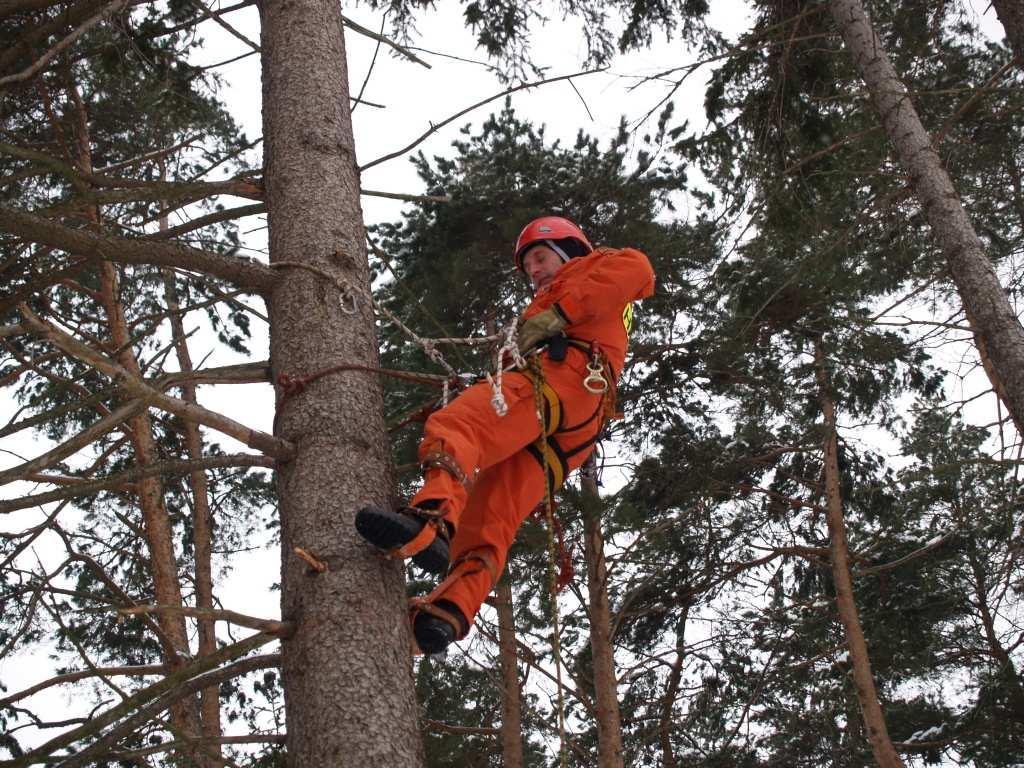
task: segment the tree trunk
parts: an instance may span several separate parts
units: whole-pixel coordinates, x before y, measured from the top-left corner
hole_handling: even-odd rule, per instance
[[[209,504],[208,483],[205,471],[197,470],[190,473],[189,482],[193,499],[193,542],[195,571],[196,607],[202,609],[214,609],[212,565],[212,515]],[[194,369],[189,350],[175,285],[174,272],[164,269],[165,298],[180,371],[190,374]],[[202,690],[200,696],[201,727],[203,736],[212,740],[207,749],[217,755],[221,754],[220,744],[213,740],[221,737],[219,687],[211,686]],[[217,650],[215,621],[211,619],[198,619],[198,656],[208,656]],[[182,421],[188,460],[198,460],[203,456],[202,440],[198,424],[191,421]],[[190,403],[197,403],[197,387],[191,379],[181,385],[182,399]],[[166,230],[167,218],[162,216],[160,223],[161,230]]]
[[[672,665],[665,687],[665,692],[662,702],[659,729],[659,738],[662,755],[662,768],[677,768],[678,764],[674,751],[671,735],[671,728],[674,708],[674,704],[679,694],[679,690],[682,679],[682,672],[686,657],[686,626],[690,609],[687,605],[683,610],[677,626],[675,642],[676,658]]]
[[[524,768],[524,759],[522,737],[522,713],[512,590],[507,573],[498,583],[496,594],[496,603],[498,619],[499,659],[503,685],[502,694],[502,718],[501,733],[503,768]]]
[[[852,676],[869,742],[877,764],[883,768],[903,767],[903,763],[892,744],[874,683],[868,650],[854,599],[840,485],[836,423],[836,409],[827,372],[825,356],[819,341],[815,350],[820,402],[824,419],[824,467],[826,494],[826,516],[830,541],[829,546],[837,609],[843,626],[852,667]]]
[[[860,0],[831,0],[831,12],[880,113],[883,124],[925,212],[944,255],[973,331],[983,360],[987,357],[992,363],[985,368],[1018,428],[1024,423],[1024,330],[999,281],[947,172],[922,124],[903,83],[898,77],[864,9]],[[1020,6],[1020,0],[1007,0],[1008,5]]]
[[[1024,4],[1019,0],[992,0],[992,4],[1003,27],[1011,49],[1019,66],[1024,69]]]
[[[600,519],[602,508],[596,476],[594,458],[592,454],[582,469],[581,484],[584,512],[584,549],[587,572],[591,648],[594,668],[594,682],[598,735],[598,763],[601,768],[623,768],[623,746],[613,647],[610,635],[611,624],[604,553],[604,543]]]
[[[380,383],[376,375],[352,372],[321,380],[280,405],[275,432],[296,443],[296,457],[277,471],[282,547],[282,617],[296,624],[295,636],[282,644],[282,677],[286,704],[288,761],[293,766],[420,766],[423,760],[410,658],[411,643],[401,565],[378,557],[354,532],[354,513],[362,503],[388,503],[392,481]],[[364,292],[370,289],[350,109],[345,49],[339,4],[325,0],[266,0],[261,4],[266,195],[271,263],[292,262],[314,265]],[[303,269],[284,267],[269,301],[273,374],[303,375],[342,363],[378,365],[373,309],[360,297],[354,314],[345,313],[343,297],[335,282]],[[317,576],[292,550],[302,546],[327,564],[329,570]]]

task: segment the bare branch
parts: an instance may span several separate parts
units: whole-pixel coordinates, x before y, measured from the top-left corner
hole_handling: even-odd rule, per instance
[[[451,197],[444,195],[439,196],[425,195],[417,195],[361,189],[361,194],[369,196],[413,202],[431,202],[446,203],[451,202]]]
[[[251,454],[229,454],[221,456],[212,456],[197,460],[172,460],[147,465],[101,479],[86,482],[67,488],[9,500],[0,500],[0,514],[12,512],[18,510],[75,497],[90,495],[102,491],[120,487],[127,483],[133,483],[144,478],[159,476],[184,475],[198,469],[208,469],[228,467],[257,467],[274,468],[274,460],[266,456]]]
[[[132,715],[111,733],[117,733],[126,723],[134,725],[140,717],[144,720],[168,707],[172,703],[210,684],[205,673],[278,639],[266,633],[258,633],[243,640],[218,650],[215,654],[201,658],[177,670],[160,681],[137,692],[119,704],[93,717],[82,726],[62,733],[49,741],[15,759],[0,761],[0,768],[22,768],[36,763],[49,761],[54,753],[96,733],[127,715]],[[214,674],[229,679],[253,668],[251,664],[260,663],[265,667],[279,663],[279,654],[249,658],[241,662],[230,665]],[[76,754],[74,759],[89,758],[96,754],[96,746],[104,745],[108,735],[89,748]],[[156,701],[156,712],[146,704]]]
[[[408,145],[396,151],[370,161],[359,168],[361,172],[373,167],[386,161],[403,155],[421,143],[438,130],[483,105],[516,92],[548,84],[603,71],[603,67],[561,76],[535,81],[514,86],[473,104],[436,124],[431,123],[431,127]]]
[[[294,446],[289,442],[239,423],[228,417],[202,407],[162,393],[111,359],[83,344],[54,326],[39,319],[25,303],[18,306],[26,323],[38,334],[52,343],[68,355],[88,364],[113,379],[119,387],[152,405],[187,420],[199,423],[231,436],[248,446],[285,461],[290,460],[294,454]]]
[[[200,385],[229,384],[269,383],[271,379],[270,365],[269,361],[261,361],[230,366],[202,369],[187,373],[183,372],[175,372],[164,375],[160,380],[161,388],[165,389],[177,386],[186,382],[193,382]]]
[[[859,569],[853,572],[854,577],[871,575],[895,569],[940,548],[948,542],[958,531],[953,530],[929,542],[924,546],[919,548],[896,560],[879,565]]]
[[[380,43],[384,43],[392,48],[397,52],[412,61],[430,69],[431,65],[416,56],[408,49],[386,37],[362,26],[350,19],[342,15],[342,20],[343,24],[356,32],[372,39]]]
[[[81,256],[129,264],[144,264],[175,267],[206,274],[228,280],[242,287],[260,291],[272,290],[277,278],[274,271],[260,264],[235,257],[222,255],[177,244],[154,242],[101,234],[85,230],[67,227],[42,217],[0,206],[0,230],[28,240],[58,248]]]
[[[265,213],[267,209],[264,203],[255,204],[227,209],[202,216],[182,224],[154,234],[148,235],[146,239],[155,240],[162,240],[174,238],[192,231],[224,221],[232,220],[243,217]]]
[[[224,744],[248,744],[261,743],[284,744],[287,738],[286,734],[275,733],[261,734],[256,733],[244,735],[178,739],[145,748],[123,752],[112,753],[112,757],[123,761],[180,749],[187,750],[196,746]]]
[[[181,606],[138,605],[127,608],[117,609],[122,615],[132,615],[158,613],[167,613],[195,618],[201,618],[226,621],[244,627],[276,635],[283,638],[289,637],[294,630],[294,625],[290,622],[264,619],[253,617],[229,610],[204,609]]]
[[[475,735],[498,736],[501,732],[501,728],[487,727],[479,727],[465,726],[450,724],[431,719],[426,719],[422,721],[423,727],[430,731],[462,735]]]
[[[118,676],[136,676],[136,677],[165,674],[172,668],[168,665],[159,664],[155,665],[148,665],[99,668],[92,670],[83,670],[56,676],[40,682],[23,690],[10,695],[0,700],[0,707],[7,706],[51,687],[62,685],[101,675],[113,677]]]
[[[107,416],[102,418],[77,435],[36,458],[9,469],[0,472],[0,486],[25,478],[25,476],[50,467],[65,458],[72,455],[140,412],[146,407],[146,401],[137,399],[129,402]]]
[[[260,46],[239,32],[231,25],[222,18],[223,12],[213,12],[193,0],[192,5],[198,9],[203,19],[211,19],[254,51],[258,53],[262,51]]]

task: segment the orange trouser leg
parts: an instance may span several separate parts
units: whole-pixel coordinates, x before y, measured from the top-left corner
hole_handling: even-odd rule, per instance
[[[492,555],[498,574],[504,570],[508,552],[522,523],[545,497],[546,487],[540,464],[531,454],[521,451],[482,473],[469,499],[453,541],[451,556],[453,562],[465,554],[483,550]],[[489,572],[483,570],[456,579],[440,598],[457,604],[471,625],[477,612],[493,586]],[[596,433],[599,425],[595,424],[592,428],[573,434],[572,441],[558,440],[564,448],[571,448],[586,441]],[[592,444],[569,459],[569,471],[580,467],[593,450]]]
[[[472,385],[447,406],[431,415],[426,422],[423,439],[418,449],[421,462],[431,451],[440,450],[451,455],[471,481],[477,472],[499,463],[535,440],[541,431],[536,412],[532,382],[520,373],[509,373],[504,376],[503,388],[509,413],[500,418],[491,405],[492,389],[488,383]],[[447,508],[446,519],[457,527],[467,500],[468,490],[446,470],[432,467],[425,472],[423,486],[411,501],[413,505],[428,499],[445,499]]]
[[[470,497],[460,525],[452,542],[451,558],[453,562],[466,553],[485,549],[494,559],[497,572],[501,573],[504,568],[508,551],[522,522],[545,496],[545,482],[539,464],[533,456],[522,450],[500,463],[481,473]],[[441,597],[456,604],[471,625],[480,606],[492,588],[491,577],[485,570],[456,579]]]

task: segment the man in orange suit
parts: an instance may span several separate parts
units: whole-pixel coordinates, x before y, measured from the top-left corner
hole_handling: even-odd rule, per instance
[[[533,220],[520,234],[514,252],[515,265],[531,279],[536,295],[519,322],[518,346],[523,355],[536,356],[529,368],[504,374],[501,393],[508,412],[493,403],[490,383],[474,384],[427,420],[419,454],[425,482],[408,507],[392,510],[369,505],[356,514],[356,528],[365,539],[394,557],[408,557],[428,571],[449,574],[428,597],[413,602],[413,636],[422,652],[436,653],[467,634],[478,610],[499,577],[517,529],[534,508],[589,456],[599,435],[627,349],[633,302],[653,294],[654,274],[646,255],[634,249],[593,248],[578,226],[564,218],[550,216]]]

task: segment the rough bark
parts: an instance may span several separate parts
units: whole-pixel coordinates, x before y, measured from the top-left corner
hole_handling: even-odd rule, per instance
[[[589,606],[590,638],[594,672],[595,703],[597,715],[598,741],[598,763],[601,768],[623,768],[623,744],[614,659],[614,650],[611,640],[611,615],[607,590],[607,575],[604,554],[604,543],[600,520],[602,507],[595,472],[594,460],[592,455],[584,466],[581,477],[584,511],[584,550],[586,565]]]
[[[992,0],[992,4],[1003,27],[1011,49],[1019,66],[1024,69],[1024,4],[1019,0]]]
[[[496,603],[498,618],[499,661],[502,679],[502,722],[501,726],[502,762],[504,768],[524,768],[524,758],[522,736],[522,707],[518,666],[513,599],[511,585],[507,574],[499,581],[496,592]]]
[[[883,768],[902,768],[903,764],[890,739],[874,681],[869,654],[854,598],[849,553],[842,502],[836,426],[836,408],[831,391],[824,353],[819,343],[816,349],[817,374],[819,386],[819,399],[824,419],[824,465],[826,500],[826,517],[829,534],[829,547],[837,610],[843,627],[852,667],[852,680],[855,687],[866,732],[876,763]]]
[[[196,608],[203,609],[214,609],[212,565],[212,514],[209,503],[208,482],[205,470],[195,470],[188,475],[193,499],[193,541],[196,597]],[[194,370],[176,290],[174,274],[169,270],[164,273],[165,298],[179,367],[182,373],[191,374]],[[202,735],[210,740],[221,737],[219,688],[211,687],[202,690],[200,696],[200,718]],[[214,619],[198,619],[198,653],[200,657],[212,655],[217,649]],[[203,454],[202,440],[198,425],[191,421],[182,421],[187,455],[190,460],[202,459]],[[197,404],[197,387],[193,380],[187,380],[180,385],[183,401]],[[221,752],[219,742],[213,741],[207,748],[219,756]],[[161,229],[166,229],[167,221],[165,217],[161,222]]]
[[[354,376],[316,382],[302,393],[285,401],[277,415],[277,433],[295,441],[296,455],[277,472],[282,544],[282,617],[296,625],[296,636],[282,644],[282,679],[285,692],[289,764],[296,766],[384,765],[396,768],[420,766],[423,760],[410,659],[411,646],[401,566],[378,556],[355,534],[355,509],[368,502],[387,504],[391,480],[380,382],[376,376]],[[263,100],[270,262],[299,262],[315,266],[369,291],[369,273],[359,196],[359,181],[350,116],[344,40],[339,5],[325,0],[267,0],[262,4]],[[378,365],[373,309],[361,300],[354,315],[345,314],[337,284],[305,269],[284,268],[269,303],[273,374],[303,375],[338,364]],[[312,575],[293,551],[295,545],[307,549],[329,565],[326,573]]]
[[[880,114],[882,122],[917,195],[944,256],[976,338],[980,354],[992,362],[986,368],[1015,423],[1024,425],[1024,330],[1003,289],[948,174],[919,117],[905,86],[899,78],[860,0],[830,0],[831,11]]]

